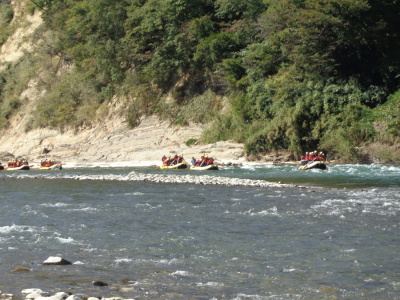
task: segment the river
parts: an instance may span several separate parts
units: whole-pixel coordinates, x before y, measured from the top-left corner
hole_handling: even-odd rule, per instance
[[[198,172],[186,170],[160,170],[154,167],[108,168],[66,168],[60,171],[1,171],[0,176],[0,251],[0,292],[13,293],[15,298],[23,298],[21,291],[27,288],[41,288],[52,293],[60,291],[83,295],[140,299],[393,299],[400,299],[400,165],[329,165],[327,170],[299,171],[296,166],[259,165],[225,166],[216,171]],[[189,174],[258,180],[283,184],[267,187],[215,185],[183,183],[178,184],[128,180],[133,171],[137,173],[182,176]],[[73,263],[67,266],[46,266],[41,263],[51,256],[59,256]],[[108,287],[96,287],[91,284],[95,279],[108,283]],[[11,272],[16,267],[27,267],[30,272]]]

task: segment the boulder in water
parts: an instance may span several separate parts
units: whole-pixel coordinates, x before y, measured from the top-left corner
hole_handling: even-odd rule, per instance
[[[71,265],[72,263],[66,260],[61,257],[50,257],[45,261],[44,260],[43,265]]]

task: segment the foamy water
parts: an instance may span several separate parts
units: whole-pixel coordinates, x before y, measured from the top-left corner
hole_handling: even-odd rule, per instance
[[[400,299],[399,263],[400,243],[399,228],[400,198],[400,166],[358,165],[329,166],[327,171],[300,172],[293,166],[260,166],[228,167],[206,175],[228,178],[272,182],[270,186],[260,186],[178,183],[157,183],[149,181],[130,181],[133,172],[154,175],[160,174],[172,177],[192,175],[189,171],[176,170],[163,172],[154,168],[121,168],[71,169],[54,172],[31,171],[18,173],[2,172],[0,176],[2,209],[0,215],[0,290],[18,296],[22,289],[35,287],[51,291],[63,291],[98,296],[117,296],[125,298],[176,299]],[[69,266],[43,266],[42,262],[51,256],[61,256],[74,263]],[[90,286],[93,280],[106,281],[110,287],[104,288]],[[28,267],[32,272],[10,272],[17,266]]]

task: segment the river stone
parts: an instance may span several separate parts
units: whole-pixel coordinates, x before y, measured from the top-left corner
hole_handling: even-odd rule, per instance
[[[60,257],[49,257],[45,262],[44,260],[43,265],[71,265],[72,263]]]
[[[2,294],[0,291],[0,299],[3,300],[12,300],[13,296],[13,294]]]
[[[42,293],[38,291],[34,291],[26,295],[25,299],[28,300],[33,300],[35,299],[44,296],[41,294]]]
[[[40,296],[42,297],[35,298],[35,300],[63,300],[67,299],[69,295],[64,292],[59,292],[55,294],[56,295],[46,297]]]
[[[65,300],[82,300],[79,296],[75,295],[71,295]]]
[[[49,293],[47,292],[45,292],[40,289],[24,289],[21,293],[26,295],[25,299],[28,300],[33,300],[37,298],[42,297],[49,296]]]
[[[29,289],[25,289],[20,292],[23,294],[27,294],[25,295],[29,294],[36,293],[43,295],[45,294],[48,295],[48,293],[43,291],[43,290],[36,288],[31,288]]]

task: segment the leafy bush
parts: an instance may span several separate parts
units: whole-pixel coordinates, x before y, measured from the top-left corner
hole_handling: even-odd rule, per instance
[[[37,59],[30,55],[25,55],[23,59],[16,65],[11,65],[0,73],[0,128],[2,129],[8,127],[8,120],[13,116],[18,113],[19,108],[24,100],[20,98],[22,93],[27,87],[29,82],[34,76],[36,69]]]
[[[198,141],[198,139],[192,138],[188,140],[185,142],[185,145],[189,147],[196,144]]]
[[[44,97],[40,99],[33,116],[33,127],[47,127],[61,129],[78,127],[84,124],[89,124],[96,119],[96,111],[101,102],[99,96],[96,92],[93,85],[74,71],[70,74],[66,74],[53,83],[51,89]]]
[[[183,119],[187,121],[191,121],[199,123],[207,123],[214,119],[220,112],[222,105],[221,101],[222,101],[221,97],[214,94],[212,91],[208,90],[208,91],[201,95],[194,97],[190,100],[183,106],[179,106],[175,108],[176,114],[173,119]]]
[[[251,130],[245,123],[243,119],[239,116],[230,114],[228,111],[227,113],[219,114],[215,116],[214,121],[209,124],[202,134],[202,141],[208,143],[212,143],[223,140],[233,140],[239,142],[245,142],[246,138],[248,137]]]
[[[320,147],[331,154],[342,158],[346,161],[351,162],[360,161],[362,154],[357,149],[366,142],[372,141],[376,135],[376,132],[371,122],[363,117],[368,113],[369,108],[359,105],[349,104],[351,105],[346,106],[342,113],[338,114],[335,118],[331,118],[328,123],[326,131],[321,140]]]
[[[371,119],[373,122],[382,124],[379,130],[380,134],[378,140],[388,143],[394,143],[399,141],[400,135],[400,121],[399,117],[400,113],[400,90],[393,94],[388,97],[388,101],[384,104],[378,107],[373,111]]]
[[[0,4],[0,46],[4,44],[9,36],[10,36],[15,28],[15,27],[11,26],[10,23],[12,20],[14,16],[14,12],[12,7],[11,4]]]
[[[194,63],[198,65],[204,66],[209,69],[214,70],[217,64],[224,59],[229,58],[230,54],[237,51],[241,50],[243,46],[237,33],[230,33],[220,32],[209,36],[200,41],[196,48],[194,55]]]
[[[12,20],[14,16],[14,12],[11,4],[0,4],[0,9],[1,23],[5,24],[9,24]]]

